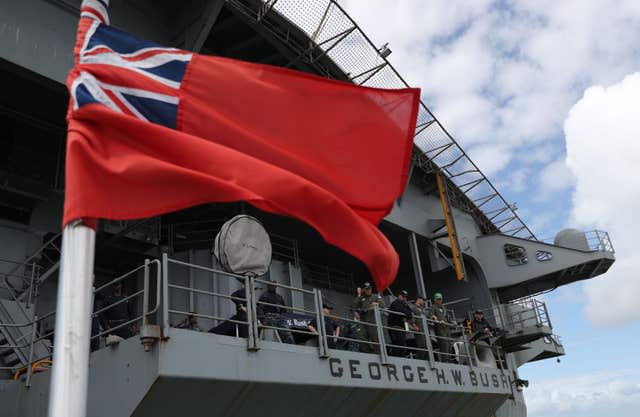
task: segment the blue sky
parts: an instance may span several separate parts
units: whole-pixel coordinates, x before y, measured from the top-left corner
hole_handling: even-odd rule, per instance
[[[600,228],[610,231],[618,260],[605,276],[561,288],[543,296],[549,307],[554,330],[562,337],[567,353],[558,364],[554,359],[526,365],[520,369],[521,376],[532,383],[525,391],[529,416],[636,416],[640,407],[640,302],[637,239],[640,234],[640,176],[635,172],[640,160],[640,0],[521,0],[400,0],[343,0],[339,1],[377,45],[388,43],[393,52],[389,59],[408,82],[423,89],[423,99],[507,199],[518,204],[518,212],[539,238],[551,238],[560,230],[571,225],[584,230]]]

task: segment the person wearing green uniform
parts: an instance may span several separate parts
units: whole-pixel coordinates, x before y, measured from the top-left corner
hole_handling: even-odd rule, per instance
[[[446,317],[445,309],[443,305],[443,297],[441,293],[435,293],[433,299],[433,303],[429,310],[428,315],[430,319],[435,322],[435,333],[437,338],[440,354],[438,359],[442,362],[452,362],[453,360],[452,352],[451,329]]]
[[[425,349],[427,348],[424,328],[422,318],[425,315],[426,303],[425,297],[421,295],[417,295],[415,301],[409,304],[413,314],[413,319],[410,325],[411,330],[412,330],[423,334],[415,334],[416,347],[420,349]],[[427,355],[426,351],[420,350],[416,352],[416,357],[419,359],[426,359]]]
[[[357,295],[352,306],[354,310],[359,312],[362,324],[362,336],[364,341],[378,343],[378,337],[377,328],[367,324],[375,324],[375,317],[374,310],[376,306],[381,307],[380,299],[378,294],[373,294],[372,285],[367,281],[362,288],[358,287],[357,290]],[[361,351],[368,353],[379,353],[379,347],[377,344],[367,343],[361,343]]]

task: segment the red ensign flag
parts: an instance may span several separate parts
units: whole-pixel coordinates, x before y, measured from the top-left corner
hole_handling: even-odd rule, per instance
[[[329,242],[365,262],[380,291],[394,280],[398,265],[398,255],[376,226],[400,195],[406,183],[419,100],[419,89],[387,90],[360,87],[289,70],[165,48],[107,26],[106,14],[97,7],[83,10],[76,46],[76,64],[67,80],[71,95],[67,152],[64,224],[79,218],[131,219],[152,216],[207,202],[246,201],[263,210],[300,219],[314,227]]]

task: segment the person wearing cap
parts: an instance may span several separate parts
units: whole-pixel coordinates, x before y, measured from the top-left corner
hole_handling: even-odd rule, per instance
[[[492,327],[486,319],[482,310],[479,309],[474,311],[474,318],[472,322],[472,330],[475,339],[485,338],[492,335]]]
[[[427,355],[426,348],[427,348],[425,331],[424,330],[422,317],[425,317],[426,299],[423,295],[419,294],[415,297],[415,301],[409,304],[413,314],[413,318],[410,327],[412,330],[421,334],[415,334],[415,340],[416,346],[419,349],[416,353],[417,359],[426,359]]]
[[[405,326],[412,321],[413,316],[412,311],[407,302],[408,292],[404,290],[399,292],[397,297],[389,307],[388,326],[395,329],[388,329],[392,345],[390,352],[392,356],[396,356],[405,357],[407,353],[406,351],[407,341],[407,331]]]
[[[325,330],[327,336],[328,348],[336,348],[340,335],[340,326],[336,325],[336,323],[333,317],[331,316],[333,308],[330,304],[323,303],[322,307],[324,316]],[[308,325],[308,330],[314,334],[318,334],[317,327],[317,321],[315,317]]]
[[[450,326],[447,322],[446,313],[443,303],[443,297],[441,293],[438,292],[434,294],[433,303],[429,310],[428,315],[430,319],[435,323],[435,332],[440,352],[441,352],[440,359],[441,362],[450,362],[454,359],[451,355],[452,349],[451,334],[451,330]]]
[[[371,283],[365,282],[362,288],[358,287],[356,290],[357,294],[352,306],[354,310],[359,312],[362,324],[363,332],[363,341],[373,342],[371,343],[361,343],[361,351],[369,353],[379,353],[378,338],[377,327],[370,325],[375,323],[375,316],[374,311],[376,306],[382,307],[380,297],[378,294],[373,295],[373,289]]]

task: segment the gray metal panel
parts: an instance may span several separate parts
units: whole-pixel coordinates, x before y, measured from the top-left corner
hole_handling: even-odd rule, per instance
[[[533,280],[540,277],[585,263],[602,259],[611,261],[615,259],[613,253],[603,252],[585,252],[544,243],[502,235],[490,235],[477,237],[477,246],[479,250],[479,255],[478,259],[486,276],[489,287],[494,288],[506,287]],[[513,245],[522,247],[527,251],[528,263],[514,266],[507,265],[504,249],[505,244]],[[536,251],[550,252],[554,257],[550,260],[541,262],[536,259]]]
[[[348,387],[311,387],[302,385],[249,383],[190,379],[176,379],[160,378],[154,385],[142,404],[137,408],[133,416],[138,417],[212,416],[249,417],[261,416],[302,417],[349,417],[396,416],[400,415],[413,416],[471,416],[475,417],[490,416],[505,400],[504,396],[494,395],[460,394],[435,392],[427,393],[412,391],[397,391]]]
[[[339,386],[399,390],[462,392],[485,394],[510,395],[511,391],[509,384],[503,381],[500,369],[482,369],[488,379],[498,378],[497,387],[492,382],[487,386],[473,383],[469,367],[450,364],[438,364],[437,370],[429,370],[427,362],[398,358],[390,358],[391,367],[380,367],[377,355],[331,350],[331,360],[318,359],[318,350],[312,347],[263,342],[259,351],[250,353],[246,349],[246,340],[179,329],[172,329],[171,342],[161,345],[160,375],[164,377],[181,378],[221,379],[229,381],[250,381],[258,383],[283,383],[319,386]],[[374,378],[379,367],[381,374],[379,379]],[[461,379],[456,382],[454,375],[458,373]],[[423,380],[419,381],[418,373],[422,374]],[[395,377],[390,369],[396,369]],[[509,377],[507,370],[503,376]]]
[[[149,352],[145,352],[138,338],[131,338],[112,348],[110,347],[92,353],[90,360],[90,368],[87,415],[93,417],[120,417],[129,416],[144,397],[157,376],[158,364],[158,352],[156,348]],[[23,381],[0,381],[0,417],[46,417],[49,393],[50,371],[33,375],[30,389],[25,388]]]
[[[18,407],[20,396],[20,387],[18,382],[9,380],[0,380],[0,415],[3,417],[18,417]]]
[[[53,0],[0,1],[0,57],[63,84],[73,63],[73,49],[79,14],[80,0],[63,1]],[[208,20],[201,14],[208,10],[205,6],[216,7],[209,11],[209,19],[219,12],[221,0],[216,2],[192,1],[187,6],[178,2],[172,5],[165,1],[161,8],[154,0],[113,0],[109,8],[109,13],[114,26],[131,32],[141,37],[169,46],[174,45],[177,39],[184,41],[186,28],[195,27],[203,28],[206,23],[209,29],[215,20]],[[186,46],[194,46],[194,39]],[[190,36],[198,38],[199,33]]]
[[[78,18],[78,14],[73,14],[51,2],[47,2],[40,0],[23,0],[19,1],[4,1],[0,3],[0,57],[57,81],[63,84],[73,61],[73,48]]]
[[[133,337],[112,348],[107,347],[91,354],[90,367],[87,415],[93,417],[129,416],[147,392],[157,377],[158,369],[158,347],[154,346],[151,352],[145,352],[137,337]]]

